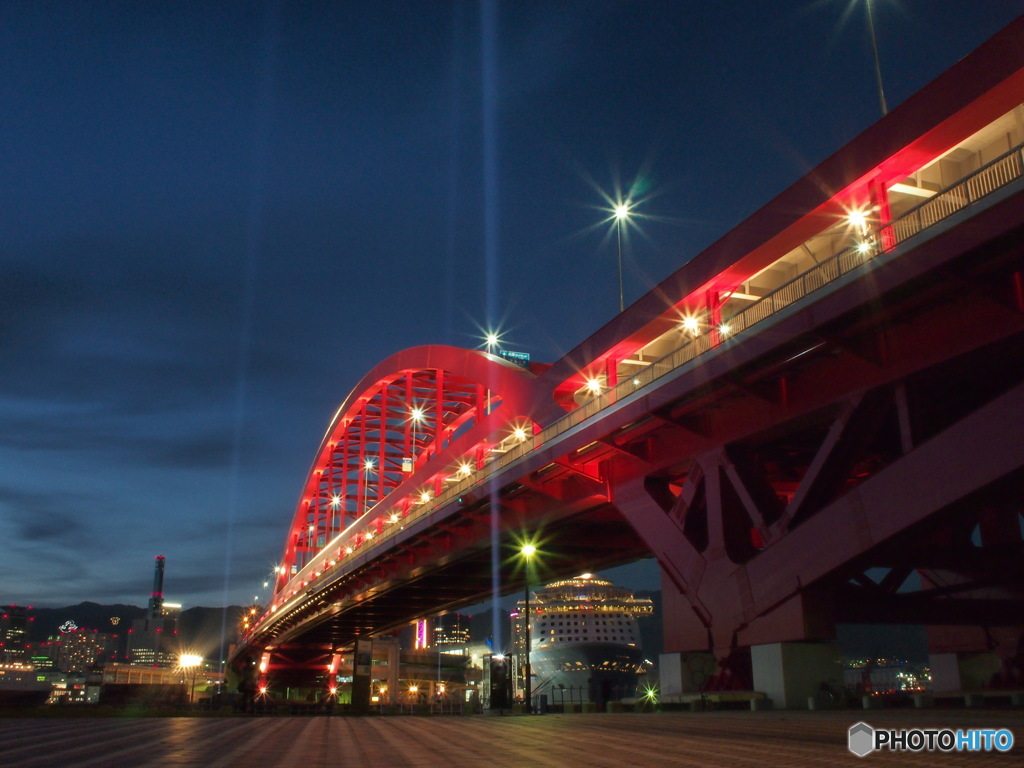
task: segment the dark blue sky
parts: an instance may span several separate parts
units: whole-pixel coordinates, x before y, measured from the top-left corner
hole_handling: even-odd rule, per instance
[[[166,592],[187,605],[248,602],[280,554],[304,476],[327,422],[349,390],[374,363],[404,347],[432,343],[478,346],[481,327],[501,325],[508,346],[553,361],[609,320],[617,309],[616,259],[601,195],[634,188],[643,217],[624,244],[626,302],[631,302],[880,117],[863,5],[843,0],[696,2],[150,2],[6,0],[0,8],[0,601],[57,606],[84,600],[146,602],[155,554],[168,557]],[[881,62],[890,107],[897,105],[1021,13],[1021,0],[874,0]]]

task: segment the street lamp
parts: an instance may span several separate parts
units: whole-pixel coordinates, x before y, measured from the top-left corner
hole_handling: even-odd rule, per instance
[[[191,672],[191,687],[189,699],[190,704],[194,703],[194,695],[196,678],[199,668],[203,661],[203,657],[196,654],[185,653],[179,656],[179,666],[186,674],[186,679],[189,672]]]
[[[426,409],[419,406],[413,406],[410,412],[410,418],[413,423],[413,434],[412,455],[414,466],[416,457],[416,445],[418,438],[418,430],[419,424],[426,418]]]
[[[875,29],[873,18],[872,8],[873,0],[865,0],[866,10],[870,37],[873,53],[876,78],[882,113],[884,117],[888,112],[886,99],[884,94]]]
[[[532,688],[530,654],[531,649],[530,628],[529,564],[536,551],[536,547],[532,544],[528,543],[522,546],[520,552],[524,559],[524,600],[525,604],[524,617],[525,657],[525,666],[524,697],[525,711],[528,715],[532,710]]]
[[[621,314],[624,310],[623,275],[622,264],[622,223],[630,216],[628,203],[619,203],[614,208],[614,215],[616,223],[617,237],[617,251],[619,294],[619,310]]]

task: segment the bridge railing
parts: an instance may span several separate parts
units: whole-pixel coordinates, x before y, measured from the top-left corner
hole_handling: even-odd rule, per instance
[[[746,331],[843,277],[985,197],[1024,177],[1024,147],[1022,143],[892,220],[878,227],[876,240],[868,247],[851,247],[818,264],[726,319],[717,329],[697,336],[624,381],[579,406],[534,435],[526,438],[476,472],[458,481],[428,501],[413,507],[394,524],[386,513],[378,532],[372,539],[360,537],[350,552],[365,556],[369,550],[379,548],[407,525],[428,515],[483,483],[493,474],[594,416],[625,397],[717,348],[726,340]],[[377,510],[371,510],[340,535],[289,583],[306,578],[312,573],[326,570],[326,551],[348,541],[380,518]]]

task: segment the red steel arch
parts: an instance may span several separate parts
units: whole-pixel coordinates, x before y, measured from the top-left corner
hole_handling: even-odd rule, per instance
[[[354,534],[352,544],[357,546],[365,536],[408,513],[410,507],[425,495],[438,495],[444,483],[462,468],[479,469],[493,446],[510,430],[520,428],[532,433],[537,429],[535,404],[539,402],[532,372],[483,351],[437,345],[408,348],[382,361],[363,377],[337,410],[317,450],[297,504],[278,571],[275,592],[280,591],[295,574],[359,519],[367,516],[369,533]]]

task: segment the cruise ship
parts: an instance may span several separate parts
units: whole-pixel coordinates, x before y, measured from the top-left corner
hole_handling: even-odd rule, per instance
[[[654,613],[651,599],[634,597],[631,591],[587,573],[578,577],[551,583],[533,593],[530,599],[532,692],[534,697],[547,696],[550,704],[592,701],[600,705],[606,702],[634,696],[640,675],[649,670],[643,655],[637,618]],[[524,601],[520,601],[514,625],[515,643],[521,658],[523,645],[522,624]],[[522,672],[515,677],[522,682]]]

